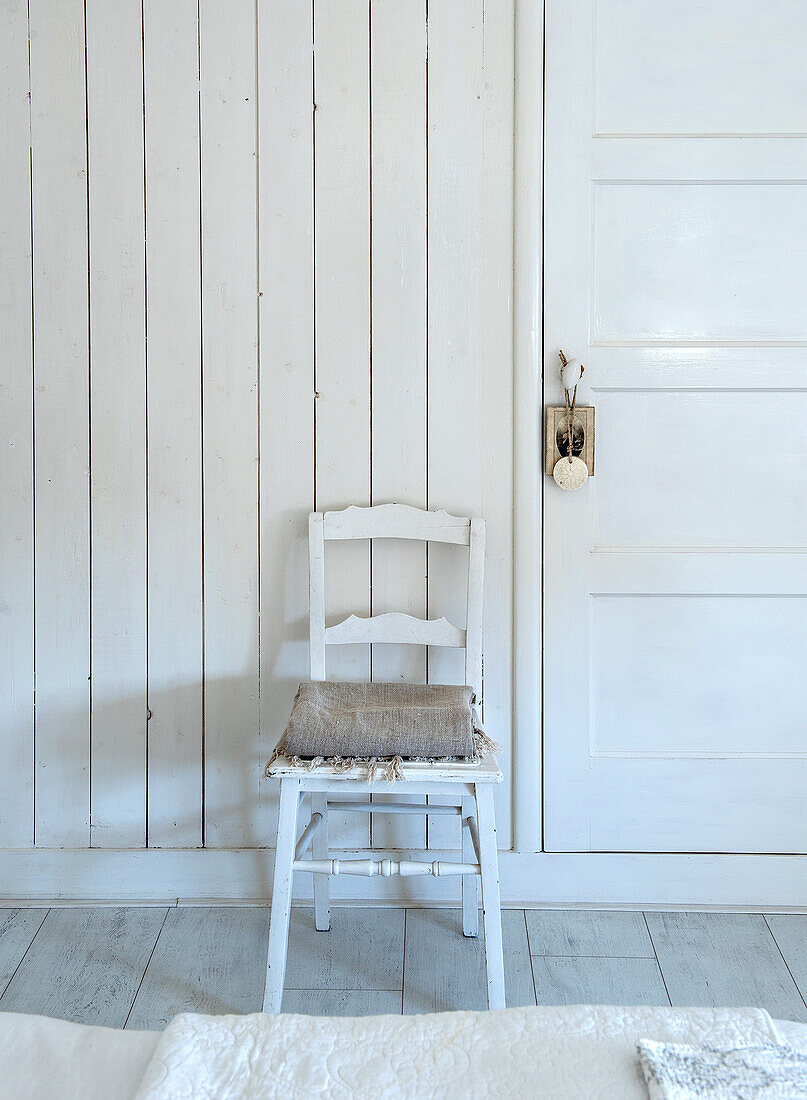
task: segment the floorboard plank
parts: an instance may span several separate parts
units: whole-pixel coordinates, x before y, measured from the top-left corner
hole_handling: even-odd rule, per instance
[[[766,919],[777,944],[803,999],[807,1000],[807,914],[777,914],[768,916]]]
[[[404,909],[344,907],[331,909],[331,932],[319,932],[314,928],[313,909],[292,908],[285,986],[289,989],[382,990],[401,990],[403,978],[404,933]]]
[[[403,1010],[405,1014],[452,1010],[486,1008],[483,928],[477,938],[467,938],[462,935],[461,911],[452,909],[409,909],[406,915],[406,942]],[[504,949],[506,1002],[508,1007],[536,1004],[523,910],[502,910],[502,926]]]
[[[401,991],[367,990],[337,990],[333,989],[293,990],[284,991],[283,1012],[322,1016],[355,1017],[369,1015],[387,1014],[401,1015]]]
[[[268,941],[269,911],[267,907],[189,907],[173,909],[169,912],[126,1024],[127,1029],[157,1030],[164,1028],[173,1016],[181,1012],[218,1014],[255,1012],[261,1009]]]
[[[764,1008],[775,1018],[807,1021],[807,1010],[762,915],[694,912],[647,912],[647,919],[658,959],[673,1006],[750,1006]]]
[[[0,999],[0,1010],[55,1016],[80,1023],[117,1027],[123,1026],[167,912],[165,908],[118,907],[50,909],[30,948]]]
[[[669,1001],[656,958],[630,957],[626,958],[583,956],[572,957],[546,956],[533,956],[533,966],[537,1003],[543,1005],[602,1004],[619,1005],[668,1005]]]
[[[502,910],[502,927],[504,959],[506,1003],[509,1008],[536,1005],[536,998],[524,910]],[[484,944],[481,916],[479,926],[481,943]]]
[[[642,913],[588,910],[531,910],[525,913],[531,954],[535,956],[590,956],[623,958],[632,957],[654,958],[654,950]]]
[[[3,993],[42,924],[48,911],[47,909],[9,909],[0,911],[0,996]]]

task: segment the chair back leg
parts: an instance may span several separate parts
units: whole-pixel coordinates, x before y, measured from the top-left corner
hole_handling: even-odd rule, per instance
[[[502,934],[497,849],[492,785],[486,784],[475,784],[475,793],[479,839],[486,969],[488,1002],[489,1009],[505,1009],[505,991]]]
[[[314,892],[315,926],[318,931],[330,931],[330,879],[328,875],[322,874],[313,874]],[[315,835],[312,844],[314,859],[325,860],[329,859],[328,850],[328,820],[327,793],[311,793],[311,804],[312,812],[321,814],[323,823]]]
[[[270,928],[263,1012],[278,1014],[281,1009],[286,963],[290,915],[294,858],[300,786],[297,779],[282,779],[270,922]]]
[[[478,937],[478,879],[476,875],[463,875],[462,880],[462,914],[463,934],[467,937]],[[467,863],[477,863],[477,858],[472,839],[470,829],[465,826],[465,822],[470,818],[476,819],[475,799],[469,795],[462,797],[462,860]]]

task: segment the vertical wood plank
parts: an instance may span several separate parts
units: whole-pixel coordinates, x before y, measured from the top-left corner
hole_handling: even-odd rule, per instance
[[[30,0],[30,29],[34,298],[35,556],[36,719],[35,840],[40,847],[85,846],[89,843],[90,691],[89,612],[90,605],[89,520],[89,376],[87,240],[87,170],[85,80],[85,33],[83,0]]]
[[[19,2],[0,6],[0,54],[5,59],[0,86],[0,192],[4,198],[0,206],[0,326],[4,343],[4,364],[0,379],[0,431],[4,488],[0,532],[0,560],[3,564],[0,594],[0,690],[0,743],[3,747],[4,765],[0,779],[0,844],[5,847],[30,847],[33,842],[34,633],[33,518],[33,378],[30,143],[31,119],[29,88],[27,4]]]
[[[510,735],[512,427],[512,207],[513,4],[486,5],[480,0],[434,0],[429,7],[429,395],[429,506],[486,519],[484,720],[489,733],[508,750]],[[465,551],[454,547],[429,548],[429,615],[460,622],[463,616]],[[460,654],[432,649],[429,655],[430,682],[457,682],[463,678]],[[457,846],[452,822],[429,819],[429,846]],[[509,847],[509,783],[496,792],[501,847]]]
[[[481,435],[482,431],[480,342],[482,121],[482,0],[430,0],[428,34],[429,68],[428,99],[428,200],[429,222],[428,253],[428,507],[443,508],[455,515],[482,515]],[[428,562],[428,613],[464,627],[468,552],[465,548],[431,544]],[[428,655],[428,678],[431,683],[464,683],[462,651],[431,648]],[[428,820],[429,847],[458,848],[461,841],[457,819],[434,817]]]
[[[429,76],[428,183],[429,223],[428,259],[429,419],[429,506],[461,515],[481,515],[481,467],[480,346],[481,243],[480,239],[482,136],[481,102],[482,64],[482,0],[431,0],[429,11]],[[444,615],[453,623],[464,625],[467,549],[433,544],[429,556],[429,617]],[[436,683],[460,682],[464,677],[461,652],[433,649],[429,652],[429,678]]]
[[[352,504],[370,504],[370,290],[369,55],[369,7],[365,0],[314,0],[315,73],[315,270],[316,508],[322,511]],[[369,614],[369,546],[365,543],[347,543],[326,548],[326,591],[331,597],[325,609],[330,617],[340,619],[351,613]],[[326,670],[330,679],[370,680],[369,646],[336,647],[328,652]],[[369,821],[362,815],[330,815],[331,846],[366,847],[369,842]]]
[[[257,323],[256,34],[254,0],[239,0],[223,5],[213,0],[202,0],[200,11],[203,377],[205,735],[204,740],[205,845],[234,846],[261,841],[258,814],[260,764],[258,738],[258,493]]]
[[[372,0],[370,8],[371,31],[372,329],[372,503],[397,502],[426,507],[426,3],[409,0]],[[422,619],[426,609],[426,544],[377,539],[372,550],[372,614],[403,610]],[[422,647],[375,645],[372,652],[372,676],[377,682],[425,682],[425,651]],[[425,816],[372,815],[372,845],[389,848],[425,848]]]
[[[145,847],[146,838],[146,438],[144,156],[141,0],[87,0],[87,107],[89,186],[90,340],[94,365],[91,375],[92,662],[91,845],[103,847]]]
[[[513,189],[514,79],[514,0],[503,0],[495,4],[483,4],[482,22],[481,153],[481,246],[479,342],[475,357],[479,365],[480,436],[476,443],[481,465],[481,514],[486,518],[484,606],[484,721],[487,732],[502,746],[498,761],[511,781],[495,785],[494,796],[499,848],[511,848],[511,792],[513,587],[512,582],[513,513]]]
[[[200,229],[198,29],[196,0],[143,0],[145,92],[148,380],[148,701],[148,844],[159,847],[187,847],[201,845],[202,753],[202,562]]]
[[[285,728],[298,684],[309,677],[308,628],[308,514],[314,506],[313,101],[313,41],[312,6],[293,0],[258,0],[259,235],[260,325],[260,701],[261,761],[267,758]],[[274,843],[277,815],[278,782],[265,781],[262,787],[262,803],[266,805],[264,843]]]

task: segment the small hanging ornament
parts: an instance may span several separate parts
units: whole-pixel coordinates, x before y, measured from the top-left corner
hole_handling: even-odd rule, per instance
[[[567,413],[567,454],[559,458],[553,467],[553,477],[557,485],[563,490],[572,491],[579,489],[589,477],[587,464],[579,457],[573,455],[574,439],[575,409],[578,383],[584,371],[582,364],[577,360],[567,360],[561,349],[559,355],[561,363],[559,373],[563,383]]]
[[[559,371],[560,378],[563,386],[566,391],[573,391],[580,380],[583,372],[583,367],[579,360],[575,359],[571,359],[562,362]]]

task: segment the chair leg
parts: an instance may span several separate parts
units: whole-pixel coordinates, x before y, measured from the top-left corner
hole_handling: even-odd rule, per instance
[[[475,792],[480,851],[483,913],[488,1002],[489,1009],[505,1009],[505,993],[498,863],[492,786],[487,783],[475,785]]]
[[[284,778],[281,782],[279,814],[266,975],[263,1008],[264,1013],[280,1013],[283,993],[288,940],[296,831],[299,799],[299,781]]]
[[[478,881],[476,875],[462,875],[462,911],[463,933],[465,937],[478,937]],[[476,857],[469,829],[462,825],[462,857],[464,862],[476,862]],[[474,798],[470,796],[464,796],[462,800],[462,822],[476,815]]]
[[[330,931],[330,880],[328,875],[322,874],[314,874],[315,927],[319,931]],[[313,858],[318,859],[328,859],[328,820],[327,793],[311,793],[311,812],[322,814],[323,823],[315,834],[312,842]]]

